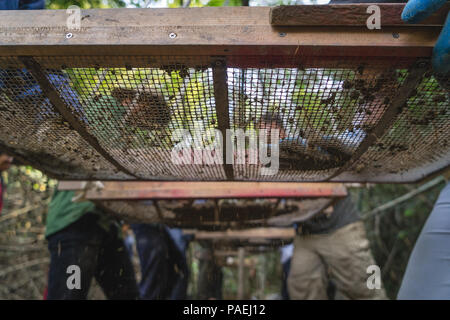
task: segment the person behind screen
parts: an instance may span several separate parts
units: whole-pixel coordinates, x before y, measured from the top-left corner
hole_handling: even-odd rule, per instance
[[[304,299],[328,299],[327,291],[331,279],[335,285],[337,298],[344,299],[386,299],[384,289],[371,290],[367,286],[367,267],[375,264],[370,249],[364,226],[357,209],[349,195],[343,199],[338,201],[331,207],[308,220],[297,224],[297,234],[294,240],[294,248],[287,283],[289,296],[291,300]],[[273,130],[280,130],[280,144],[286,141],[286,131],[280,117],[275,113],[267,113],[261,117],[257,125],[258,129]],[[304,149],[314,156],[320,157],[328,155],[328,149],[317,147],[313,149]],[[297,139],[293,136],[291,143],[306,144],[305,139]],[[282,168],[283,154],[280,147],[280,169]],[[302,162],[302,158],[297,158],[296,162]]]

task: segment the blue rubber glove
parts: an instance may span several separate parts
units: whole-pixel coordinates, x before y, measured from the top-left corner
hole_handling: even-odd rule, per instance
[[[432,65],[435,73],[445,76],[448,76],[450,69],[450,16],[448,13],[447,16],[446,21],[439,37],[433,50]],[[402,13],[402,20],[408,23],[417,23],[426,18],[445,4],[447,0],[409,0]]]

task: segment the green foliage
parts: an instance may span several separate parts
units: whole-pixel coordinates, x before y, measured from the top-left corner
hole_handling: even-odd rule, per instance
[[[29,191],[34,191],[40,193],[52,192],[57,183],[57,181],[53,179],[50,179],[40,171],[35,169],[30,166],[13,166],[7,171],[2,173],[6,187],[7,193],[13,192],[14,189],[23,186],[29,189]]]
[[[46,7],[49,9],[67,9],[70,5],[75,5],[83,9],[104,8],[118,8],[126,6],[126,2],[122,0],[46,0]]]
[[[415,212],[413,208],[409,208],[404,211],[404,215],[405,217],[409,217],[413,216]]]
[[[227,4],[227,1],[225,0],[211,0],[204,6],[216,7],[225,6],[223,5],[234,6],[242,6],[249,2],[248,1],[242,0],[229,0]]]
[[[217,7],[223,6],[223,5],[225,1],[226,0],[211,0],[204,6]]]

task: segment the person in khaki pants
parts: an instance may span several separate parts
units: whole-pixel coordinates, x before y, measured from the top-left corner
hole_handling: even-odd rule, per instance
[[[322,213],[298,226],[298,231],[294,243],[294,251],[291,263],[291,267],[288,277],[288,290],[290,298],[294,300],[315,299],[328,299],[327,290],[330,280],[334,283],[336,290],[335,299],[386,299],[384,289],[368,289],[367,280],[371,275],[366,272],[368,266],[376,264],[371,253],[363,224],[360,220],[358,212],[350,197],[345,198],[337,202],[331,213]]]

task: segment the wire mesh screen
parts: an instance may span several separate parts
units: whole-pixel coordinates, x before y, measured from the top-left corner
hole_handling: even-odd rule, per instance
[[[246,69],[232,71],[232,78],[244,87],[240,88],[242,95],[232,97],[236,107],[233,111],[233,126],[237,128],[247,125],[244,121],[251,119],[261,129],[261,120],[274,119],[281,124],[275,127],[280,128],[280,170],[276,178],[286,180],[310,180],[325,179],[346,162],[365,137],[371,126],[375,125],[384,112],[389,100],[401,84],[403,78],[396,75],[382,66],[372,65],[369,70],[360,69],[308,68]],[[238,178],[258,179],[260,169],[255,167],[239,166],[237,174]],[[239,107],[247,111],[248,115],[244,115]],[[377,96],[371,90],[379,89]],[[267,180],[275,177],[267,176]]]
[[[77,133],[70,125],[54,108],[51,102],[43,93],[40,86],[32,76],[16,58],[0,58],[0,142],[6,150],[14,150],[15,155],[20,156],[47,172],[62,178],[81,179],[91,178],[106,179],[127,179],[131,177],[121,172],[108,162]],[[70,102],[76,108],[82,108],[76,97],[76,92],[72,90],[65,74],[60,70],[53,70],[49,78],[63,90],[70,95]]]
[[[123,68],[101,68],[86,59],[93,68],[65,68],[66,75],[79,95],[83,108],[78,110],[62,90],[58,90],[73,113],[77,113],[79,119],[86,119],[86,130],[98,139],[102,148],[136,176],[143,179],[221,180],[226,178],[221,164],[207,166],[200,163],[190,164],[186,161],[182,163],[174,163],[171,159],[171,154],[176,142],[190,146],[196,131],[202,132],[217,125],[217,117],[215,113],[212,72],[208,61],[189,59],[182,63],[166,58],[159,57],[156,64],[138,59],[117,62]],[[145,63],[150,63],[146,67],[132,67]],[[48,77],[52,72],[50,68],[45,70]],[[41,60],[42,65],[53,62]]]
[[[432,79],[430,73],[428,73],[411,95],[404,106],[400,109],[400,114],[387,133],[372,146],[366,152],[352,167],[350,171],[352,176],[359,175],[362,179],[374,181],[397,181],[403,176],[408,176],[409,172],[414,172],[412,179],[424,178],[431,171],[448,166],[450,157],[449,134],[450,130],[448,93],[441,89],[438,83]]]
[[[216,201],[212,200],[204,200],[192,203],[188,201],[158,201],[156,205],[151,201],[121,201],[113,200],[95,202],[107,212],[122,220],[129,222],[150,223],[163,223],[173,227],[209,230],[216,230],[237,229],[266,226],[287,227],[312,217],[333,203],[334,199],[319,198],[299,200],[290,199],[281,201],[276,199],[254,199],[250,200],[236,199],[229,199]]]
[[[58,177],[74,179],[224,180],[317,181],[332,179],[347,181],[412,181],[448,166],[450,162],[448,96],[429,72],[415,76],[415,59],[395,59],[333,58],[254,56],[209,57],[205,56],[91,57],[34,57],[31,66],[15,58],[0,58],[0,118],[2,122],[0,140],[3,146]],[[267,146],[266,155],[270,160],[279,150],[278,167],[270,174],[263,174],[263,169],[274,164],[261,162],[262,145]],[[256,139],[256,158],[251,154],[252,138]],[[226,145],[227,138],[234,143],[232,147]],[[238,151],[240,135],[243,149]],[[263,128],[266,135],[266,140],[262,140]],[[279,136],[270,136],[276,130]]]

